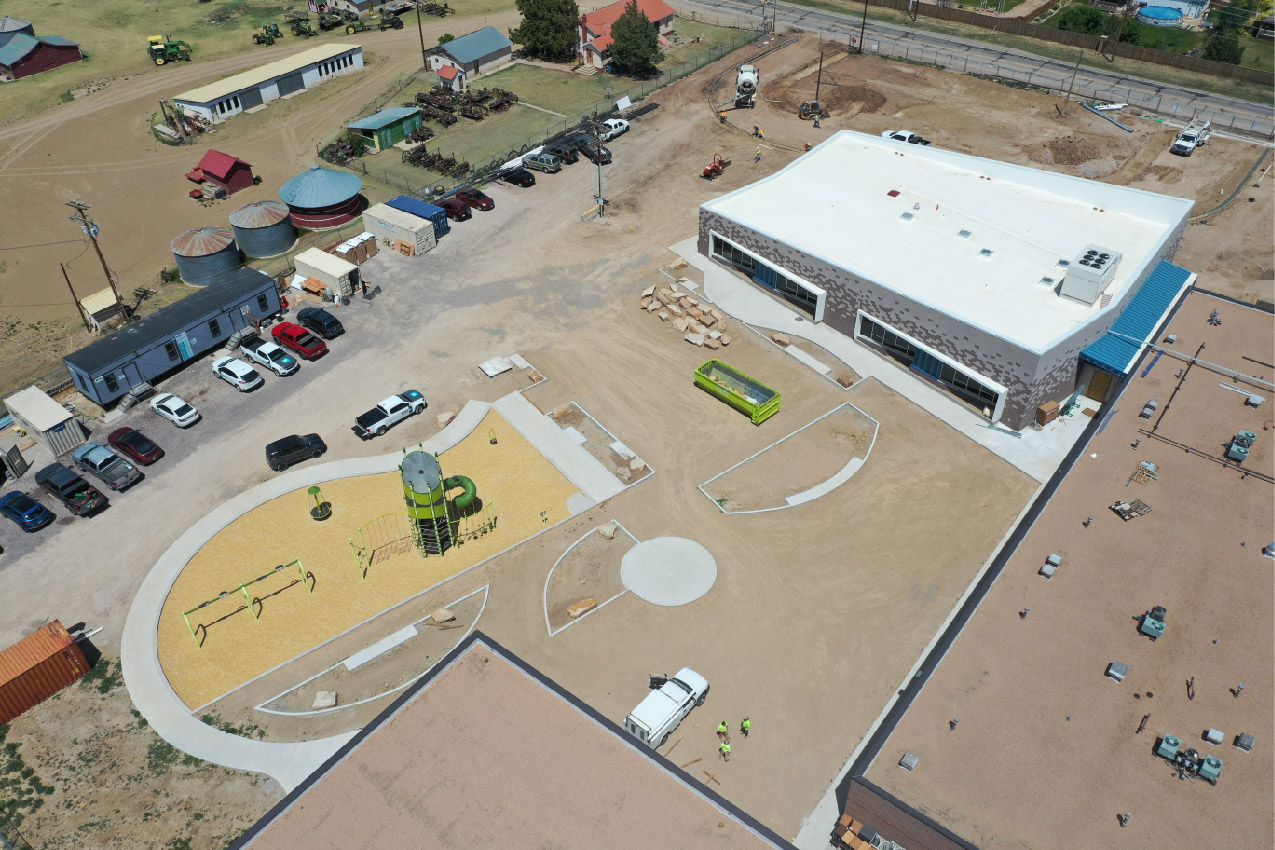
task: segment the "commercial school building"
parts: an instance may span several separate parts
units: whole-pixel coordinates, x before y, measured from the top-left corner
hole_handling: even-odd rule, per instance
[[[172,99],[182,109],[215,123],[232,116],[311,87],[332,77],[360,70],[363,66],[361,46],[349,44],[330,44],[305,50],[291,56],[183,93]]]
[[[1132,324],[1150,334],[1195,277],[1168,264],[1180,242],[1192,201],[843,130],[772,176],[701,205],[698,250],[786,299],[809,316],[903,363],[923,379],[942,385],[988,419],[1018,430],[1030,425],[1040,404],[1086,392],[1100,401],[1117,370],[1083,352],[1103,339],[1126,308],[1159,314]],[[1156,271],[1155,297],[1134,298]]]

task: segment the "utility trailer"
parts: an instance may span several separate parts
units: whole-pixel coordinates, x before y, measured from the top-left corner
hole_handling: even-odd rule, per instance
[[[694,380],[695,384],[726,403],[749,416],[754,425],[759,425],[780,410],[781,394],[719,360],[712,359],[696,370]]]

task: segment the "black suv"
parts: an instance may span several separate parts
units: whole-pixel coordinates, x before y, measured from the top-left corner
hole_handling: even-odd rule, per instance
[[[581,134],[572,138],[571,141],[582,156],[596,164],[608,164],[613,160],[610,151],[593,137],[588,135]]]
[[[543,148],[543,152],[556,156],[566,164],[573,164],[577,162],[579,158],[576,148],[571,144],[567,142],[549,144]]]
[[[504,182],[524,187],[530,187],[535,185],[536,181],[534,175],[528,170],[521,168],[515,168],[501,173],[500,177]]]
[[[299,310],[296,315],[297,322],[309,330],[325,339],[331,339],[344,333],[344,329],[341,322],[324,309],[315,307],[306,307]]]
[[[53,463],[37,472],[34,477],[35,482],[77,516],[88,516],[107,506],[108,502],[107,498],[74,471],[59,463]]]
[[[292,435],[266,445],[266,457],[268,466],[275,471],[282,471],[296,463],[309,458],[318,458],[327,451],[327,446],[318,434],[309,434],[304,436]]]

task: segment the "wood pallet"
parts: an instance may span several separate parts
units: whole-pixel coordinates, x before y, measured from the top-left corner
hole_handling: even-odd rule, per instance
[[[1143,516],[1152,512],[1152,507],[1138,499],[1133,499],[1126,501],[1119,501],[1112,505],[1111,509],[1119,515],[1126,522],[1139,516]]]

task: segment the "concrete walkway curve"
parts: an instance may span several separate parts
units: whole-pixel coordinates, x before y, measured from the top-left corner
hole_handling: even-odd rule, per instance
[[[202,722],[180,699],[170,685],[159,663],[157,637],[159,616],[170,589],[188,562],[209,539],[238,517],[271,500],[298,489],[337,479],[388,472],[398,468],[403,453],[396,451],[382,456],[339,460],[281,474],[217,506],[187,530],[170,546],[142,582],[128,613],[121,640],[121,663],[125,684],[138,711],[161,738],[187,754],[230,768],[268,774],[290,792],[356,734],[352,732],[308,742],[274,743],[253,740],[222,732]],[[493,405],[470,400],[450,425],[422,443],[427,452],[442,452],[460,442],[477,428]]]

